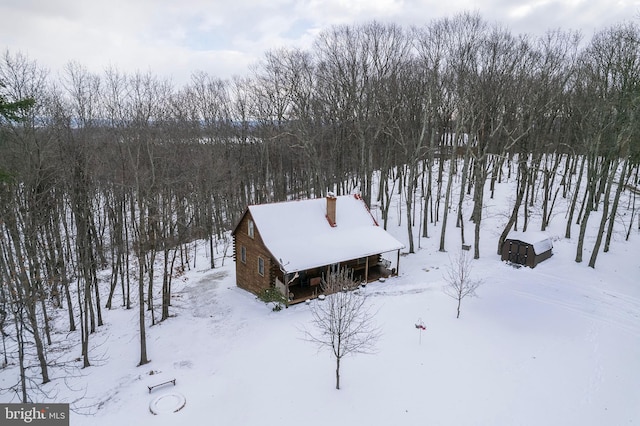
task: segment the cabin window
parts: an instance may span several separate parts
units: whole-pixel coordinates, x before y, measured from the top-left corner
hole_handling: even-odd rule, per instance
[[[265,268],[264,259],[260,257],[258,259],[258,273],[262,276],[264,276],[264,270]]]
[[[242,263],[246,263],[246,248],[245,246],[241,246],[241,261]]]
[[[250,238],[254,238],[254,224],[253,220],[249,219],[248,222],[248,234]]]

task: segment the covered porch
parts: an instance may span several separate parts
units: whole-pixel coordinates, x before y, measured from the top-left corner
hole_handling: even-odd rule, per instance
[[[381,257],[381,255],[376,255],[345,262],[311,269],[304,271],[300,271],[282,276],[285,282],[280,281],[278,284],[282,292],[289,301],[289,305],[300,303],[310,299],[316,298],[323,293],[322,284],[323,278],[328,274],[342,269],[346,269],[351,272],[355,283],[361,284],[365,284],[395,275],[398,273],[397,267],[392,269],[391,262]],[[288,286],[283,283],[288,281]]]

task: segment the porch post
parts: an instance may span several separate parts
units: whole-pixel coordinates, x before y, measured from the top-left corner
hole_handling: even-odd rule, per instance
[[[291,274],[286,273],[285,275],[284,273],[285,287],[285,292],[284,296],[286,300],[286,307],[288,308],[290,300],[289,286],[290,282],[289,275]]]
[[[398,277],[399,273],[399,269],[400,253],[400,249],[398,249],[397,252],[397,261],[396,274]]]
[[[368,283],[368,276],[369,260],[369,256],[366,257],[365,268],[365,283]]]

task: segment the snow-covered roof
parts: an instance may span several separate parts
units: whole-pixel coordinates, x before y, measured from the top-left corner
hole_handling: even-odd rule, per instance
[[[535,254],[540,254],[550,250],[553,248],[552,240],[546,233],[542,232],[530,231],[526,232],[516,231],[512,231],[508,234],[507,239],[517,240],[528,243],[533,245]]]
[[[327,202],[325,198],[285,202],[250,206],[249,211],[265,245],[286,272],[294,272],[400,249],[405,246],[377,224],[363,200],[357,195],[336,196],[336,226],[331,226],[327,218]]]

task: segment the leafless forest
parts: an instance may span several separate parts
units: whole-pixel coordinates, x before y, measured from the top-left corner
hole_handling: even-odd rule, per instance
[[[389,211],[391,194],[402,194],[410,252],[414,252],[415,233],[438,232],[441,250],[445,250],[445,232],[459,232],[474,247],[473,258],[489,255],[478,251],[484,201],[492,197],[495,184],[508,177],[518,181],[511,217],[507,218],[502,239],[513,227],[527,228],[530,208],[535,205],[542,211],[542,229],[547,226],[559,196],[567,199],[571,207],[566,222],[566,236],[577,238],[576,262],[582,262],[584,248],[592,253],[588,265],[595,268],[598,252],[609,250],[614,218],[621,208],[635,215],[640,157],[640,27],[630,22],[603,29],[589,39],[560,30],[538,37],[516,34],[475,14],[462,14],[414,28],[378,23],[332,27],[319,34],[311,50],[281,49],[268,51],[246,75],[226,80],[198,71],[182,88],[153,73],[126,74],[113,67],[96,75],[75,61],[55,75],[21,52],[3,52],[0,62],[0,320],[3,366],[15,366],[15,384],[5,390],[28,402],[47,390],[43,385],[70,369],[53,349],[49,319],[53,311],[62,312],[78,342],[79,366],[91,366],[91,334],[103,324],[102,310],[121,307],[139,310],[140,364],[148,363],[145,328],[171,317],[171,278],[189,265],[190,241],[208,239],[212,269],[233,253],[228,233],[248,204],[322,196],[329,190],[339,194],[358,189],[367,203],[376,202],[383,213]],[[595,247],[584,247],[587,221],[594,210],[603,212]],[[473,210],[463,211],[461,195],[473,196]],[[448,213],[457,216],[457,230],[446,229]],[[110,283],[98,285],[101,270],[111,270]],[[25,99],[34,101],[27,106],[9,109]],[[462,228],[471,217],[474,229]]]

